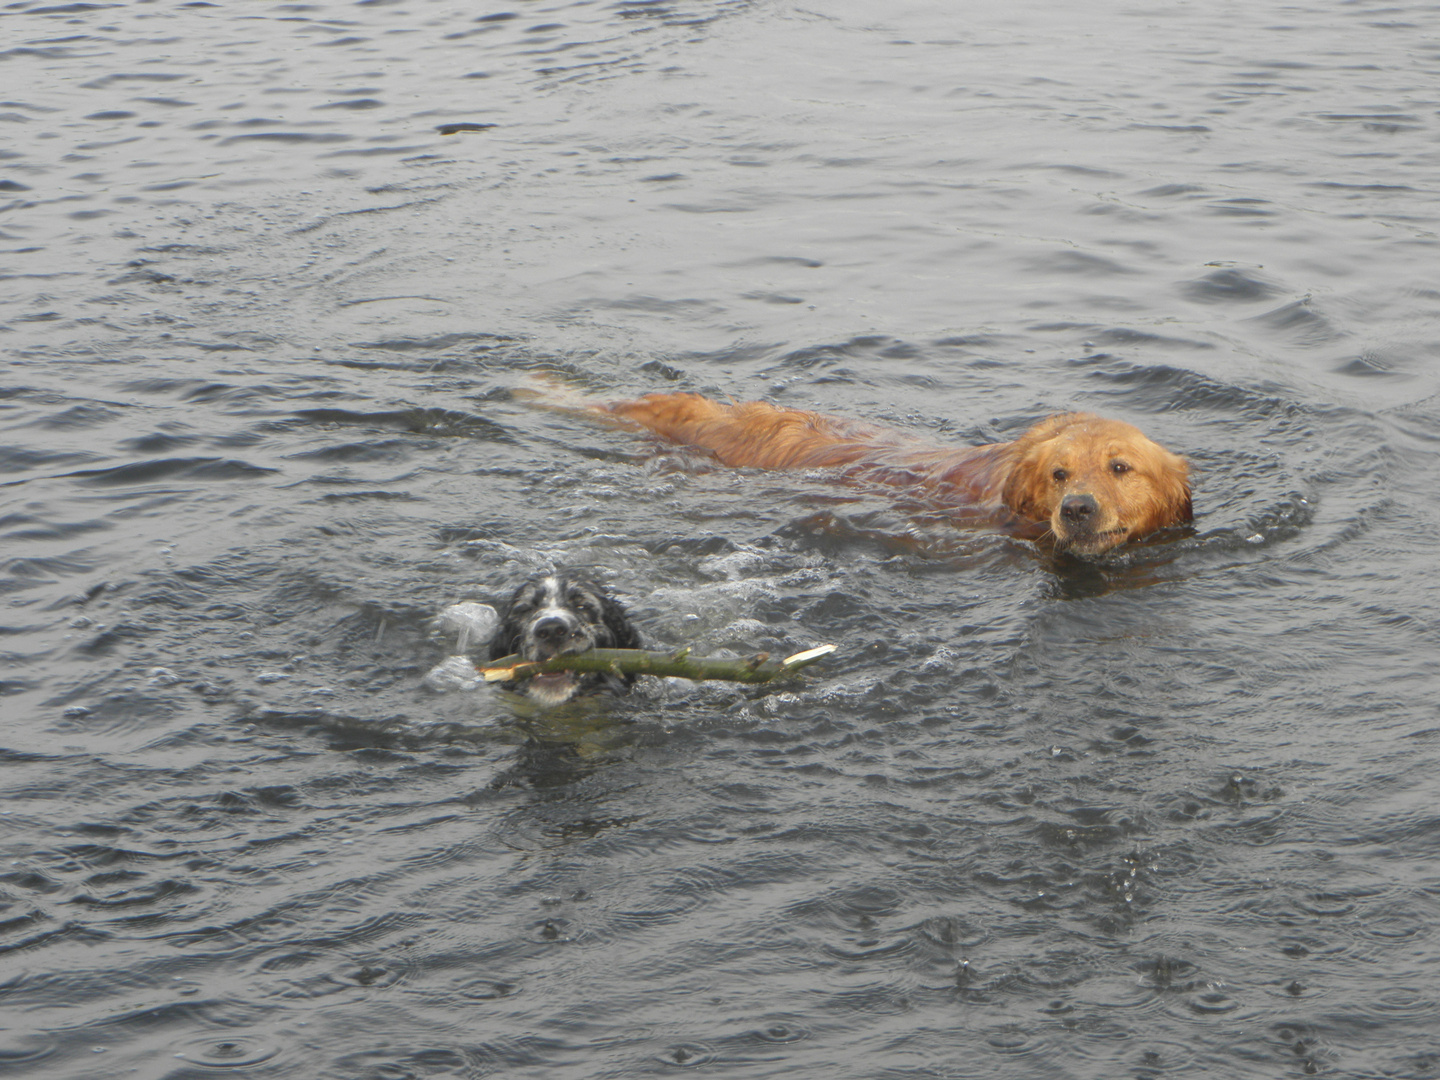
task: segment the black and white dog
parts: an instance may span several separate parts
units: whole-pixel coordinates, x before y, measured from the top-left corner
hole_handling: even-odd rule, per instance
[[[531,579],[519,587],[500,612],[500,626],[490,646],[491,661],[515,654],[528,661],[544,660],[559,655],[577,654],[593,648],[641,648],[641,639],[620,603],[594,582],[579,575],[564,571]],[[578,695],[604,690],[618,694],[628,691],[635,678],[599,673],[561,672],[542,674],[523,681],[523,686],[504,685],[521,691],[541,705],[558,705]]]

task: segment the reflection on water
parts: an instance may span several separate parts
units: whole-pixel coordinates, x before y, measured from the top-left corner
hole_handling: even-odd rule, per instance
[[[405,1],[276,5],[15,3],[0,10],[0,277],[0,537],[0,740],[7,856],[0,868],[0,1067],[21,1076],[632,1076],[696,1069],[739,1076],[1307,1074],[1436,1076],[1434,851],[1436,446],[1435,12],[1427,7],[824,5],[686,0],[500,8]],[[891,424],[934,444],[1005,440],[1051,410],[1089,409],[1134,422],[1193,463],[1196,525],[1085,561],[932,515],[819,472],[736,471],[643,437],[532,409],[514,392],[539,371],[615,399],[661,388],[758,398]],[[617,591],[656,645],[774,656],[833,641],[840,653],[785,687],[646,682],[631,696],[531,714],[489,689],[436,691],[424,677],[453,648],[432,620],[456,601],[495,602],[532,571],[583,567]]]

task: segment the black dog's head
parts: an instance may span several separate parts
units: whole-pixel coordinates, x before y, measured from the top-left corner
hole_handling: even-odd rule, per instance
[[[620,604],[593,582],[574,573],[558,572],[529,580],[519,587],[501,611],[501,624],[491,645],[491,661],[515,654],[528,661],[545,660],[555,656],[580,653],[593,648],[640,648],[640,638]],[[622,694],[634,680],[600,673],[553,672],[525,680],[522,692],[543,705],[556,705],[578,695],[603,689]]]

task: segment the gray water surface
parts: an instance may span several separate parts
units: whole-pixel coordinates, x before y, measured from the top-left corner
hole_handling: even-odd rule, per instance
[[[1435,575],[1440,408],[1440,9],[1417,4],[585,2],[41,3],[0,7],[0,593],[0,1075],[54,1078],[809,1077],[1440,1077],[1439,586]],[[527,404],[521,392],[546,379],[602,399],[682,388],[869,417],[939,444],[1008,439],[1051,410],[1088,409],[1135,423],[1195,466],[1195,528],[1088,562],[942,520],[820,472],[749,472]],[[530,572],[583,566],[624,597],[651,643],[742,655],[839,645],[805,681],[773,688],[648,683],[627,698],[534,715],[490,690],[438,692],[424,678],[455,646],[431,621],[455,600],[498,601]]]

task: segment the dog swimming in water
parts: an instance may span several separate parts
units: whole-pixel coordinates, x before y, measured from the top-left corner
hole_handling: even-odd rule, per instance
[[[670,441],[707,450],[724,465],[773,469],[834,467],[846,478],[879,482],[915,490],[941,504],[989,512],[1005,530],[1037,539],[1053,538],[1056,549],[1082,555],[1097,555],[1167,527],[1189,523],[1193,517],[1187,462],[1129,424],[1086,413],[1064,413],[1039,421],[1013,441],[968,447],[928,448],[902,433],[870,423],[757,402],[724,403],[691,393],[661,393],[612,404],[590,404],[586,412],[649,430]]]
[[[641,649],[641,638],[621,603],[590,578],[567,570],[533,577],[519,586],[500,611],[500,624],[489,649],[491,662],[514,654],[526,661],[543,661],[556,656],[577,654],[596,648]],[[582,695],[600,692],[627,693],[634,681],[634,676],[619,676],[607,673],[561,671],[546,673],[500,685],[524,694],[539,704],[553,706]]]

